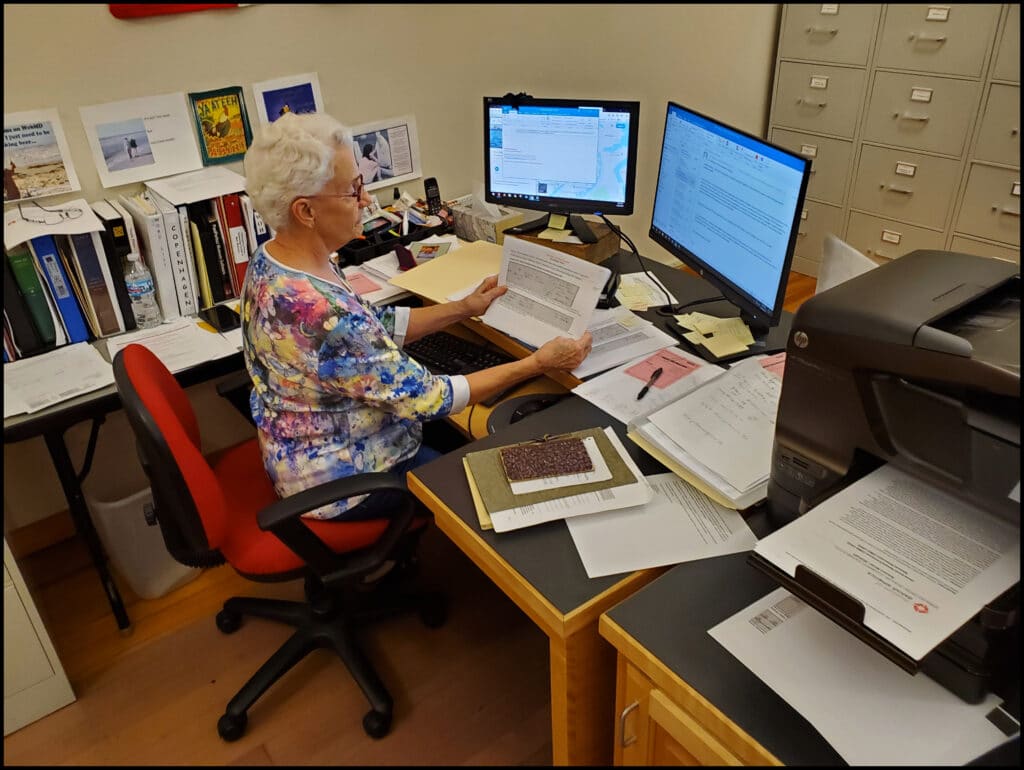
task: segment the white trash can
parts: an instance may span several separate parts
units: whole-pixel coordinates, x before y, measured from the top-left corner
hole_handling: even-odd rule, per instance
[[[153,503],[151,489],[147,487],[135,494],[110,502],[99,500],[85,492],[85,498],[100,538],[115,571],[125,579],[135,594],[144,599],[153,599],[164,595],[198,577],[202,570],[186,566],[178,562],[168,553],[158,524],[147,525],[143,506]]]

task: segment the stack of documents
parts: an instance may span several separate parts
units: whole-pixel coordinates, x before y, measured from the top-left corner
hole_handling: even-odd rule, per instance
[[[469,485],[482,529],[503,532],[561,519],[646,504],[651,498],[651,489],[612,428],[593,428],[516,445],[522,447],[572,438],[582,440],[591,470],[563,475],[536,477],[526,480],[510,480],[509,466],[502,461],[502,447],[469,453],[463,459]]]
[[[93,345],[83,342],[62,347],[45,354],[5,364],[4,369],[4,418],[23,413],[33,413],[70,399],[114,384],[113,368]]]
[[[607,370],[643,355],[665,348],[677,347],[676,340],[627,308],[620,306],[615,308],[594,310],[588,329],[592,335],[592,350],[580,366],[571,371],[579,379]]]
[[[112,361],[118,351],[130,344],[141,344],[155,354],[172,374],[209,361],[237,354],[242,332],[237,328],[224,336],[206,325],[201,326],[195,318],[185,316],[152,328],[121,335],[104,340],[108,356]]]
[[[741,511],[766,499],[776,418],[782,383],[779,356],[746,359],[677,400],[648,415],[637,418],[629,424],[628,436],[669,468],[720,504]]]

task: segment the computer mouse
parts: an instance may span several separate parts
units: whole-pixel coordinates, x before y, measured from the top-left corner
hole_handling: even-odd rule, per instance
[[[524,403],[517,407],[511,416],[509,421],[511,425],[530,415],[543,410],[553,405],[562,399],[562,396],[542,396]]]

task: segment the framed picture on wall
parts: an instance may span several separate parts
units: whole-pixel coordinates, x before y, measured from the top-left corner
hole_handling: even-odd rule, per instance
[[[271,123],[286,112],[303,113],[323,113],[324,109],[317,73],[307,73],[299,75],[284,77],[252,84],[252,89],[255,97],[256,113],[261,124]]]
[[[198,135],[203,165],[209,165],[241,160],[252,140],[252,135],[241,87],[233,86],[209,91],[188,93],[189,99]]]
[[[422,177],[415,117],[411,115],[351,127],[353,138],[353,151],[366,188],[371,190]]]

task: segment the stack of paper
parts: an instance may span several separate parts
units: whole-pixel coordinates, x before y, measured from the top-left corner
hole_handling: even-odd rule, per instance
[[[694,346],[702,346],[719,359],[746,351],[754,342],[753,335],[744,321],[740,317],[721,318],[698,312],[692,312],[687,314],[674,316],[677,324],[687,330],[683,337]]]
[[[775,425],[782,380],[779,370],[779,356],[761,357],[744,360],[695,390],[662,408],[630,423],[628,431],[629,437],[676,473],[720,504],[740,511],[766,499]]]
[[[593,468],[589,472],[539,478],[528,481],[510,481],[501,460],[501,447],[466,454],[463,461],[481,528],[503,532],[561,519],[646,504],[651,498],[651,489],[612,428],[592,428],[547,439],[581,438]]]
[[[4,365],[4,418],[20,413],[32,413],[77,396],[114,384],[113,372],[111,366],[94,346],[84,342],[62,347],[47,353],[10,363]]]
[[[583,363],[571,372],[575,377],[582,379],[596,373],[607,370],[643,355],[665,348],[676,347],[676,340],[656,327],[653,323],[634,314],[630,309],[620,306],[615,308],[595,310],[588,327],[593,339],[591,352]]]

